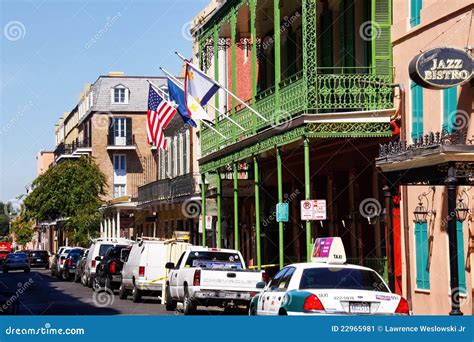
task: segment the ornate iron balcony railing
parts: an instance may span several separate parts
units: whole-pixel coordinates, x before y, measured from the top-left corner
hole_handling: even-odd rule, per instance
[[[176,198],[192,195],[198,191],[198,183],[197,181],[199,174],[190,173],[180,176],[156,181],[142,186],[138,188],[138,203],[143,204],[155,201],[168,201],[172,203]]]

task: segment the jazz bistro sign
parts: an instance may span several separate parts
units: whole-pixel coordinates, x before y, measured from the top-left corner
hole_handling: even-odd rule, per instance
[[[469,54],[462,50],[451,48],[433,48],[418,55],[410,62],[409,69],[409,73],[412,80],[419,85],[425,88],[434,89],[443,89],[464,84],[470,80],[473,74],[473,68],[474,62]]]

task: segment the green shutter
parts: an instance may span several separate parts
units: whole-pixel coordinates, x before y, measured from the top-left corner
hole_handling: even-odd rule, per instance
[[[340,7],[340,51],[340,58],[342,67],[355,67],[355,48],[354,7],[354,0],[341,0]],[[351,73],[354,71],[350,69],[348,70],[343,71],[347,73]]]
[[[369,40],[364,40],[363,48],[364,56],[364,66],[368,67],[367,71],[363,71],[369,73],[371,72],[372,62],[372,52],[371,54],[372,42]],[[364,2],[364,21],[365,23],[370,22],[372,26],[371,19],[372,21],[371,12],[372,14],[371,7],[371,1],[367,0],[365,1]]]
[[[416,26],[420,24],[420,14],[422,6],[422,0],[410,0],[410,27],[412,27]]]
[[[463,231],[463,224],[461,221],[457,221],[456,226],[457,239],[458,255],[458,268],[459,288],[460,292],[466,294],[466,279],[465,264]]]
[[[415,83],[411,81],[411,109],[412,127],[412,131],[411,133],[412,139],[416,139],[420,138],[423,134],[423,88]]]
[[[372,63],[374,63],[373,73],[375,74],[392,76],[392,57],[391,30],[392,14],[391,12],[392,0],[372,0],[371,9],[372,7],[372,22],[374,34],[372,36]]]
[[[450,133],[454,132],[455,128],[455,124],[457,105],[457,87],[448,88],[443,90],[443,129]]]
[[[422,223],[415,223],[415,241],[416,263],[416,280],[417,288],[422,289],[430,289],[429,271],[428,264],[429,257],[428,240],[428,234],[427,223],[426,222]]]

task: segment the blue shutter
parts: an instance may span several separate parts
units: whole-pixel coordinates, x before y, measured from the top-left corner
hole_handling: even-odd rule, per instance
[[[430,284],[428,262],[429,258],[428,239],[428,229],[426,221],[425,223],[415,223],[415,232],[416,272],[416,283],[418,289],[430,289]]]
[[[455,124],[457,105],[457,87],[448,88],[443,90],[443,129],[450,133],[454,132],[455,128]]]
[[[460,292],[466,294],[466,282],[465,263],[463,235],[463,224],[461,221],[457,221],[456,226],[457,239],[458,255],[458,268],[459,288]]]
[[[412,139],[416,139],[420,138],[423,134],[423,88],[415,83],[411,81],[411,103],[412,131],[411,133]]]
[[[422,0],[410,0],[410,27],[412,27],[416,26],[420,24],[420,14],[422,6]]]

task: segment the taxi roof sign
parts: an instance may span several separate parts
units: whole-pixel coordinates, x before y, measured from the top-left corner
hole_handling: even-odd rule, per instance
[[[344,264],[346,261],[346,255],[343,243],[340,237],[328,237],[324,238],[319,238],[315,241],[312,254],[312,262],[322,262],[330,264]]]

